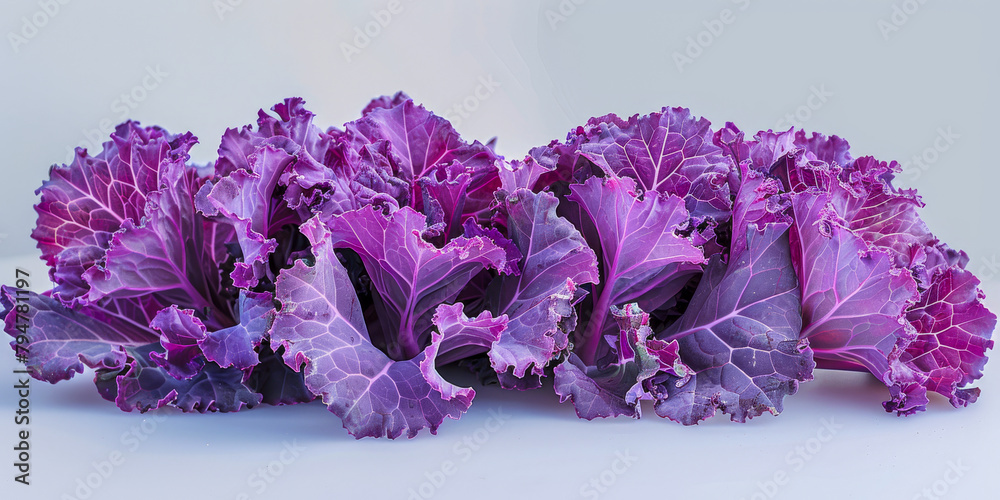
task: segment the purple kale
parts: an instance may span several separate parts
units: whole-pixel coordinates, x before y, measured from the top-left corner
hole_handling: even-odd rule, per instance
[[[413,437],[469,410],[476,390],[447,381],[438,370],[453,363],[508,389],[538,389],[550,375],[554,391],[584,419],[639,415],[645,399],[661,417],[693,425],[721,412],[736,422],[782,411],[784,400],[819,367],[869,372],[889,390],[885,410],[906,416],[922,410],[937,396],[960,408],[976,401],[996,322],[963,253],[941,242],[918,215],[923,203],[915,191],[894,185],[900,164],[852,154],[846,139],[793,129],[746,134],[731,122],[718,129],[681,107],[623,119],[611,113],[571,129],[564,140],[531,149],[523,159],[507,161],[488,144],[463,139],[451,124],[402,93],[375,98],[341,128],[320,128],[300,97],[258,112],[256,124],[224,131],[213,165],[192,165],[188,154],[196,137],[123,122],[94,156],[80,149],[69,165],[53,166],[39,190],[35,238],[55,288],[40,294],[4,286],[0,294],[4,326],[33,378],[57,383],[91,368],[99,394],[125,411],[175,407],[187,412],[236,411],[261,404],[282,405],[321,400],[354,437]]]
[[[282,272],[277,281],[277,300],[282,304],[271,331],[271,344],[274,349],[285,348],[284,361],[293,368],[304,370],[306,386],[321,398],[331,411],[343,420],[344,427],[356,437],[375,436],[397,437],[404,433],[413,438],[420,429],[429,428],[433,434],[445,417],[458,418],[470,405],[475,393],[472,389],[456,387],[443,379],[435,370],[436,357],[442,344],[442,335],[434,331],[427,346],[409,359],[394,360],[371,343],[361,307],[346,271],[334,251],[332,235],[317,219],[312,219],[302,228],[312,244],[315,261],[311,267],[301,260],[290,269]]]

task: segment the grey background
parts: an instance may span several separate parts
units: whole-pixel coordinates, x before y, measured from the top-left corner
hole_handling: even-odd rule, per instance
[[[152,2],[71,1],[49,17],[36,0],[11,0],[0,6],[0,28],[8,44],[0,46],[3,180],[0,184],[0,274],[20,265],[36,269],[36,289],[46,287],[32,239],[34,192],[52,164],[66,161],[69,150],[107,122],[130,118],[201,137],[194,159],[211,162],[223,130],[255,121],[257,110],[298,94],[324,127],[353,120],[371,97],[402,90],[441,115],[466,101],[484,79],[500,84],[463,117],[451,112],[464,138],[485,140],[498,135],[498,152],[515,159],[595,115],[647,113],[665,106],[685,106],[719,126],[732,120],[747,132],[776,127],[786,114],[798,112],[805,128],[848,138],[855,154],[905,162],[919,154],[935,160],[922,168],[910,162],[898,184],[918,189],[927,205],[920,214],[943,241],[967,251],[996,311],[1000,248],[995,218],[998,65],[997,3],[986,1],[714,1],[619,2],[605,1],[429,2],[400,0],[401,10],[349,61],[342,50],[390,1],[319,2],[244,0]],[[334,498],[406,498],[448,459],[458,468],[434,493],[433,498],[533,496],[587,498],[580,486],[610,469],[618,451],[638,457],[613,483],[601,499],[648,493],[671,498],[762,498],[914,497],[943,479],[950,460],[970,467],[946,490],[947,498],[974,498],[995,485],[998,433],[993,423],[1000,387],[986,376],[982,401],[959,412],[936,399],[929,413],[901,420],[880,411],[885,390],[859,375],[821,372],[786,403],[781,417],[761,417],[742,427],[718,418],[692,429],[648,417],[641,420],[580,421],[546,389],[521,395],[485,388],[463,420],[445,423],[438,434],[400,442],[351,439],[321,405],[260,409],[233,415],[167,415],[134,451],[120,436],[151,417],[121,413],[97,396],[87,374],[54,387],[34,384],[34,485],[25,489],[0,476],[3,498],[60,498],[117,450],[126,458],[89,498],[238,498],[282,498],[317,493]],[[257,469],[279,458],[284,440],[308,448],[259,494],[250,484]],[[799,469],[786,456],[821,431],[823,417],[845,426]],[[721,17],[731,20],[681,71],[673,58]],[[920,6],[885,38],[879,25],[905,4]],[[25,44],[14,47],[10,36],[23,33],[25,18],[46,20]],[[483,435],[490,409],[512,415],[498,431]],[[485,435],[490,439],[466,460],[462,438]],[[5,414],[15,405],[11,389],[0,389],[0,411]],[[152,88],[135,91],[151,69],[162,77]],[[791,480],[772,491],[766,482],[780,470]],[[3,355],[1,378],[13,380],[11,356]],[[14,428],[5,416],[3,443],[13,443]],[[120,94],[133,93],[142,100],[124,108]],[[941,129],[958,136],[950,144],[938,139]],[[833,95],[809,101],[815,89]]]

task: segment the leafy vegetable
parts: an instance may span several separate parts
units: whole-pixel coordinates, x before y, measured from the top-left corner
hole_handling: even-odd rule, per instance
[[[450,123],[400,93],[374,99],[344,128],[321,129],[298,97],[259,112],[256,125],[224,131],[213,166],[193,165],[187,153],[198,139],[126,121],[94,157],[79,149],[71,165],[54,166],[39,190],[37,228],[32,232],[56,286],[42,295],[4,286],[0,292],[4,323],[31,376],[54,383],[92,368],[99,393],[125,411],[176,407],[186,411],[235,411],[264,404],[281,405],[321,400],[353,436],[395,437],[436,429],[469,409],[476,391],[445,379],[440,367],[454,363],[512,390],[538,389],[550,375],[555,392],[585,419],[639,414],[646,399],[660,416],[691,425],[722,412],[735,421],[782,412],[784,398],[815,376],[815,367],[869,371],[888,388],[885,410],[905,416],[924,409],[934,391],[959,408],[975,401],[997,317],[984,307],[978,279],[965,269],[969,256],[938,241],[917,214],[922,202],[916,192],[893,186],[899,164],[851,155],[847,140],[797,130],[760,132],[750,138],[731,122],[717,130],[682,107],[624,119],[610,113],[573,128],[564,140],[533,148],[523,159],[505,160],[489,144],[464,140]]]
[[[343,419],[345,427],[356,437],[375,436],[398,437],[404,430],[411,438],[421,429],[427,427],[434,433],[445,416],[456,418],[470,406],[475,390],[453,386],[435,372],[435,359],[440,348],[442,336],[434,332],[432,341],[416,355],[396,361],[372,344],[360,305],[347,273],[334,252],[332,234],[316,219],[311,219],[303,228],[313,246],[315,264],[311,267],[301,260],[278,278],[278,299],[283,305],[272,330],[272,347],[279,345],[285,348],[285,362],[296,369],[305,363],[306,385],[314,393],[320,395],[331,411]]]
[[[524,188],[509,194],[499,193],[500,205],[499,212],[505,220],[507,233],[523,257],[520,263],[521,272],[515,276],[498,276],[489,287],[488,309],[496,316],[504,315],[509,318],[507,327],[493,345],[489,355],[493,369],[498,373],[501,385],[510,388],[539,388],[547,366],[567,349],[570,334],[577,326],[576,305],[583,296],[580,286],[598,281],[595,255],[572,225],[556,215],[557,198],[547,193],[532,193]]]

